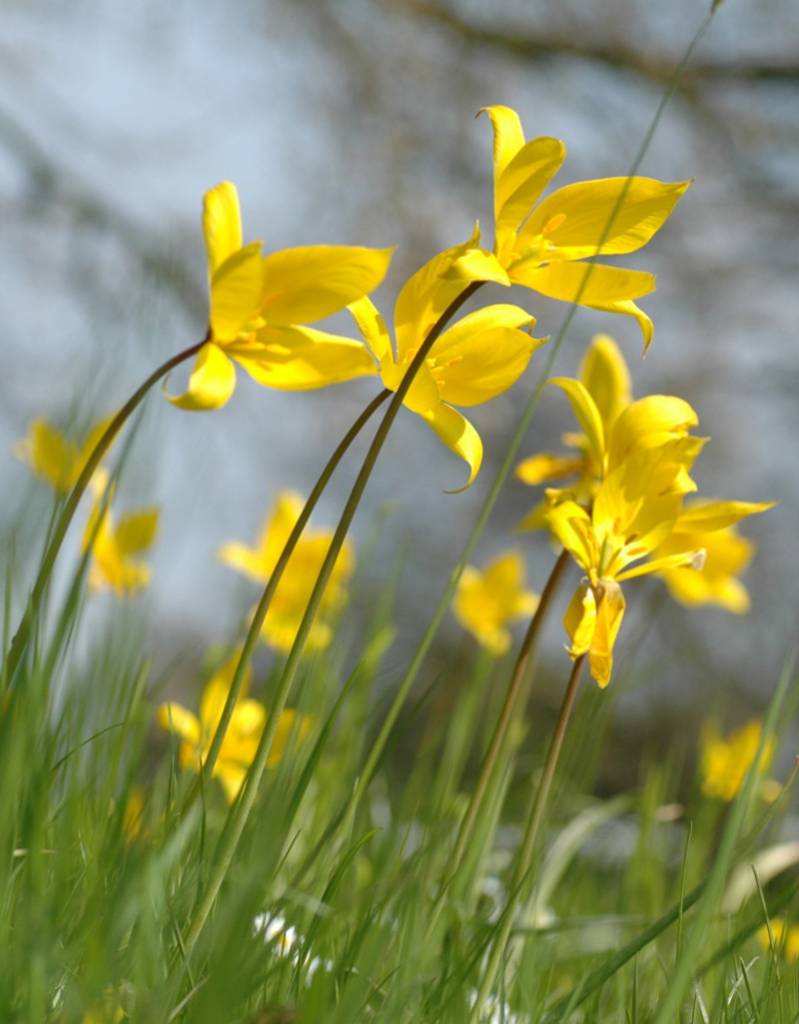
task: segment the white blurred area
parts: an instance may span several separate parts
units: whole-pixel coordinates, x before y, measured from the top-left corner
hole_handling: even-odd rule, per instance
[[[24,515],[29,540],[47,522],[48,498],[10,454],[13,443],[38,414],[64,422],[90,398],[99,417],[121,404],[154,366],[204,335],[204,257],[198,221],[202,192],[225,177],[239,185],[247,240],[262,238],[268,248],[323,242],[398,246],[390,279],[377,296],[387,313],[405,275],[440,248],[466,239],[477,217],[490,238],[490,131],[478,108],[506,102],[520,110],[528,135],[553,134],[566,139],[570,156],[556,183],[627,172],[666,83],[703,14],[691,0],[654,5],[642,0],[579,3],[362,0],[268,0],[262,4],[2,2],[0,6],[0,352],[0,526],[11,528]],[[665,230],[642,252],[624,262],[658,272],[659,291],[643,303],[657,323],[654,348],[644,364],[634,323],[580,311],[561,352],[557,372],[572,375],[593,331],[617,336],[632,365],[636,393],[678,392],[696,405],[711,443],[698,472],[706,495],[781,501],[778,509],[745,525],[761,549],[747,579],[755,610],[746,618],[663,607],[656,582],[639,585],[629,602],[641,623],[657,607],[640,670],[687,701],[721,685],[747,700],[770,689],[795,634],[799,540],[797,277],[799,205],[799,8],[789,0],[729,1],[719,11],[644,160],[643,174],[696,181]],[[214,557],[225,539],[254,540],[271,501],[283,486],[307,492],[336,441],[377,388],[376,380],[293,396],[260,389],[240,372],[237,393],[226,410],[186,415],[153,393],[119,497],[128,505],[158,501],[163,517],[148,608],[154,643],[190,648],[193,638],[224,639],[257,594]],[[377,587],[394,543],[411,538],[399,612],[403,639],[391,658],[401,669],[458,555],[536,378],[536,362],[514,392],[474,412],[487,449],[478,485],[462,496],[441,493],[462,482],[463,468],[412,415],[401,416],[358,516],[357,539],[364,540],[377,509],[388,500],[396,510],[370,579]],[[482,561],[502,546],[535,495],[513,480],[480,547]],[[569,418],[562,398],[546,393],[524,453],[555,446]],[[314,522],[334,525],[357,466],[351,459],[322,502]],[[538,333],[555,335],[567,309],[521,291],[513,297],[539,317]],[[552,556],[543,537],[515,536],[510,541],[527,548],[532,586],[541,586]],[[630,713],[649,701],[644,689],[629,694]],[[550,631],[554,658],[562,638],[556,621]],[[451,622],[441,643],[461,642]]]

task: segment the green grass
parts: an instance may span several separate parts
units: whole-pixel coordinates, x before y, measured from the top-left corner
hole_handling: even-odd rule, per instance
[[[446,890],[457,831],[511,670],[509,659],[497,662],[468,645],[457,676],[428,678],[402,713],[362,801],[351,800],[397,680],[386,666],[403,662],[394,640],[394,601],[401,574],[393,571],[381,595],[370,595],[371,619],[356,650],[343,639],[357,633],[345,619],[330,650],[303,662],[291,703],[313,716],[313,732],[267,774],[212,915],[189,956],[184,939],[211,874],[228,807],[217,779],[184,811],[194,775],[178,768],[176,747],[154,723],[154,709],[170,680],[153,678],[136,611],[106,602],[85,650],[85,601],[80,570],[63,608],[53,602],[46,625],[37,622],[38,648],[4,701],[0,725],[0,1021],[113,1020],[118,1005],[132,1021],[466,1022],[505,895],[524,808],[544,754],[550,722],[535,708],[521,715],[468,853]],[[494,999],[483,1021],[659,1021],[790,1022],[799,1018],[796,969],[779,948],[765,951],[753,936],[769,916],[789,917],[797,886],[792,866],[749,886],[739,907],[723,900],[732,870],[757,860],[780,839],[791,793],[769,807],[757,798],[755,777],[731,808],[703,798],[693,775],[694,754],[630,766],[628,790],[605,800],[595,797],[597,770],[612,751],[610,702],[626,681],[624,671],[605,694],[585,683],[562,759],[528,897],[518,909]],[[782,703],[793,677],[786,669],[771,710],[771,726],[784,733],[794,713]],[[268,704],[281,659],[273,659],[254,690]],[[141,797],[141,819],[134,830],[125,811]],[[547,667],[567,675],[564,656]]]

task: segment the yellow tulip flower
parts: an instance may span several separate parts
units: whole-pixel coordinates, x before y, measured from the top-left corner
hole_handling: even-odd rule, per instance
[[[160,725],[180,737],[179,761],[182,767],[200,770],[210,748],[241,652],[236,650],[211,678],[203,693],[198,717],[179,703],[169,702],[159,706],[157,718]],[[219,778],[228,800],[232,802],[238,794],[255,755],[267,718],[266,708],[259,702],[246,696],[251,680],[251,669],[248,665],[240,696],[237,701],[214,768],[214,776]],[[282,712],[268,762],[268,767],[275,767],[283,758],[289,739],[294,735],[299,743],[310,730],[310,719],[290,709]]]
[[[300,325],[315,322],[339,310],[379,286],[385,275],[393,251],[343,246],[312,246],[289,249],[262,256],[260,241],[243,245],[238,193],[231,182],[222,182],[205,194],[202,223],[207,253],[210,294],[210,314],[207,340],[198,353],[185,394],[167,398],[180,408],[197,411],[220,408],[229,400],[235,388],[235,359],[260,384],[279,389],[307,391],[372,373],[371,359],[359,342]]]
[[[536,319],[518,306],[498,303],[470,313],[442,332],[416,376],[404,400],[404,405],[419,416],[449,449],[465,461],[470,470],[466,488],[475,480],[482,461],[483,443],[475,428],[454,406],[475,406],[488,401],[509,389],[524,372],[534,352],[546,341],[535,338],[520,328],[532,328]],[[386,324],[373,302],[364,297],[348,307],[377,363],[384,387],[395,392],[429,329],[470,279],[491,280],[506,285],[507,278],[492,258],[476,249],[477,234],[469,242],[438,254],[411,277],[401,291],[394,311],[396,353]]]
[[[490,563],[482,572],[475,567],[467,566],[461,576],[453,604],[453,611],[459,621],[477,640],[482,646],[497,656],[504,654],[511,645],[511,634],[506,625],[516,619],[532,616],[538,604],[539,596],[524,588],[525,568],[521,552],[513,550],[504,553]]]
[[[313,588],[333,537],[333,530],[306,530],[298,543],[278,584],[262,629],[262,640],[284,653],[291,650]],[[220,547],[219,556],[223,562],[262,584],[267,582],[303,507],[302,496],[290,491],[283,491],[279,495],[254,548],[235,541]],[[330,620],[346,601],[346,584],[354,569],[355,559],[352,545],[346,541],[338,557],[308,638],[308,650],[321,650],[328,646],[332,638],[332,628]]]
[[[137,557],[149,549],[153,544],[157,530],[159,513],[156,508],[142,509],[123,516],[115,526],[111,514],[110,501],[105,503],[98,499],[87,522],[83,538],[83,551],[91,549],[91,562],[89,572],[89,586],[96,591],[108,589],[121,598],[132,596],[147,586],[151,577],[151,568]]]
[[[603,437],[607,437],[620,413],[631,404],[632,396],[629,370],[622,354],[615,341],[607,335],[595,335],[580,366],[578,378],[593,402],[603,427]],[[604,465],[598,464],[584,433],[572,432],[563,436],[563,441],[576,451],[571,455],[544,452],[522,460],[517,467],[516,474],[521,481],[531,486],[576,478],[565,486],[580,504],[589,504],[604,473]],[[547,502],[543,500],[523,519],[518,528],[523,530],[545,528]]]
[[[771,937],[769,933],[769,927],[765,925],[758,929],[756,935],[758,943],[764,951],[769,951],[771,947],[771,938],[772,936],[776,950],[781,952],[787,961],[794,964],[799,958],[799,927],[787,924],[782,918],[771,918],[769,923],[771,931]]]
[[[723,738],[714,723],[708,723],[702,731],[700,772],[702,793],[706,796],[730,802],[736,797],[755,758],[761,740],[762,724],[757,720],[752,720]],[[765,746],[757,771],[762,775],[768,770],[774,751],[774,743],[771,739]]]
[[[68,495],[73,488],[93,451],[109,424],[110,418],[103,419],[91,428],[80,445],[73,442],[54,426],[41,417],[33,421],[25,438],[16,443],[14,450],[15,455],[27,464],[35,475],[46,482],[60,495]],[[105,471],[98,468],[93,477],[93,483],[102,490],[106,480]]]
[[[672,596],[681,603],[690,606],[709,604],[718,605],[735,614],[745,614],[750,608],[750,595],[738,576],[747,568],[755,553],[755,545],[736,531],[733,524],[746,516],[766,511],[774,506],[773,502],[760,503],[705,501],[691,503],[681,511],[671,534],[658,550],[659,554],[667,555],[681,550],[700,548],[705,551],[705,561],[701,572],[689,569],[665,570],[658,574],[665,582]]]
[[[645,350],[652,341],[653,322],[633,301],[655,290],[654,274],[596,262],[587,277],[587,258],[636,252],[662,227],[691,182],[667,183],[645,177],[618,177],[580,182],[558,189],[541,200],[542,193],[565,159],[566,149],[563,141],[545,136],[526,141],[519,114],[504,105],[485,108],[493,128],[495,252],[512,281],[555,299],[572,302],[579,296],[580,306],[633,316],[642,330]]]

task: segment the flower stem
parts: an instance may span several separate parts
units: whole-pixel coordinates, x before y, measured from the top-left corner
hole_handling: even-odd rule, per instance
[[[270,753],[280,717],[286,703],[312,623],[364,491],[394,420],[416,376],[433,345],[453,315],[483,282],[472,282],[445,309],[422,342],[389,403],[355,481],[314,586],[304,615],[281,676],[267,722],[241,794],[231,810],[227,825],[221,837],[215,866],[205,893],[200,901],[186,938],[186,950],[190,953],[198,939],[229,869],[255,801],[259,785]]]
[[[365,408],[349,429],[325,465],[289,535],[271,574],[257,606],[240,654],[227,696],[225,704],[203,767],[206,782],[211,777],[241,689],[245,673],[276,590],[288,563],[311,515],[328,482],[343,457],[370,418],[391,393],[384,388]],[[199,777],[186,803],[192,800],[195,792],[199,792],[201,781]]]
[[[511,882],[506,903],[497,925],[490,950],[488,963],[482,978],[474,1008],[472,1021],[479,1021],[481,1008],[491,990],[511,932],[517,901],[523,902],[523,890],[528,882],[539,831],[546,810],[548,799],[569,721],[576,702],[577,691],[585,655],[580,655],[573,664],[544,765],[543,771],[531,805],[525,830]]]
[[[23,616],[11,642],[5,661],[3,672],[8,685],[12,685],[14,676],[27,647],[32,625],[35,620],[61,546],[82,497],[92,477],[119,431],[154,385],[178,365],[195,355],[206,341],[204,340],[173,356],[156,369],[141,385],[116,414],[100,438],[85,464],[62,509],[53,529]]]

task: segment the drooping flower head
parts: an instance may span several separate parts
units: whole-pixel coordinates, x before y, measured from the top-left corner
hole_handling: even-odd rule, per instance
[[[560,139],[541,137],[526,141],[519,115],[508,106],[485,107],[493,128],[495,253],[513,282],[530,288],[550,298],[578,303],[592,309],[634,316],[642,330],[645,350],[653,339],[653,322],[634,302],[655,289],[654,274],[605,264],[584,262],[592,257],[629,254],[643,247],[663,225],[691,182],[667,183],[641,176],[599,179],[570,184],[540,199],[547,185],[565,160],[566,146]]]
[[[235,360],[261,385],[288,390],[315,389],[372,373],[371,361],[360,343],[305,326],[327,317],[376,288],[386,274],[392,251],[348,246],[312,246],[281,250],[263,257],[261,241],[243,245],[238,195],[234,184],[224,181],[205,194],[202,223],[207,253],[210,300],[208,339],[199,352],[185,394],[168,397],[172,403],[186,410],[205,410],[223,407],[235,390]]]
[[[536,320],[522,308],[509,304],[491,305],[467,315],[443,331],[420,368],[404,400],[404,405],[419,416],[449,449],[465,461],[469,469],[467,488],[478,475],[484,447],[476,429],[454,406],[475,406],[486,402],[508,390],[523,373],[536,349],[545,342],[528,334]],[[476,248],[479,237],[476,233],[467,243],[443,251],[417,271],[401,289],[394,312],[396,352],[385,320],[367,297],[349,306],[362,335],[377,362],[377,370],[385,387],[396,392],[416,353],[435,322],[471,280],[490,281],[507,285],[507,276],[493,257]]]
[[[291,650],[317,578],[333,538],[333,531],[326,529],[306,530],[298,542],[278,585],[262,628],[262,639],[269,645],[283,652]],[[234,541],[220,547],[219,557],[226,564],[262,584],[267,582],[303,507],[302,497],[293,491],[283,491],[279,495],[254,548]],[[328,646],[332,638],[332,619],[346,601],[346,585],[354,569],[355,559],[352,545],[346,541],[337,558],[308,637],[308,650],[321,650]]]
[[[139,557],[152,547],[157,532],[159,513],[157,508],[145,508],[124,515],[115,523],[112,516],[111,503],[113,492],[106,498],[101,497],[97,499],[87,522],[83,537],[83,551],[91,550],[91,559],[89,571],[89,585],[94,591],[110,590],[119,598],[132,597],[148,585],[151,578],[151,567]]]
[[[111,418],[105,418],[94,425],[79,444],[68,438],[52,424],[40,417],[33,421],[25,438],[16,443],[14,450],[15,455],[28,465],[35,476],[46,482],[60,495],[64,496],[71,492],[93,451],[109,424]],[[105,471],[98,466],[92,481],[96,488],[102,489],[107,479]]]
[[[515,620],[531,616],[538,605],[538,596],[525,588],[525,565],[520,551],[510,550],[497,557],[481,571],[473,566],[467,566],[461,575],[453,604],[453,612],[462,625],[473,635],[482,646],[497,656],[504,654],[511,645],[511,635],[508,625]]]
[[[237,649],[214,674],[206,686],[200,704],[199,717],[177,702],[161,704],[157,713],[158,722],[164,728],[180,737],[179,760],[181,766],[199,771],[207,757],[227,696],[241,652]],[[256,753],[267,719],[267,712],[260,702],[246,696],[251,682],[252,672],[249,666],[214,768],[213,775],[219,779],[230,802],[237,796]],[[283,758],[289,741],[293,736],[300,743],[310,730],[310,719],[292,709],[282,711],[267,763],[268,767],[275,767]]]
[[[762,735],[762,723],[755,718],[723,738],[714,722],[707,723],[702,731],[700,771],[702,793],[709,797],[729,802],[735,799],[757,754]],[[769,768],[774,752],[774,742],[771,738],[765,745],[756,770],[762,777]]]

